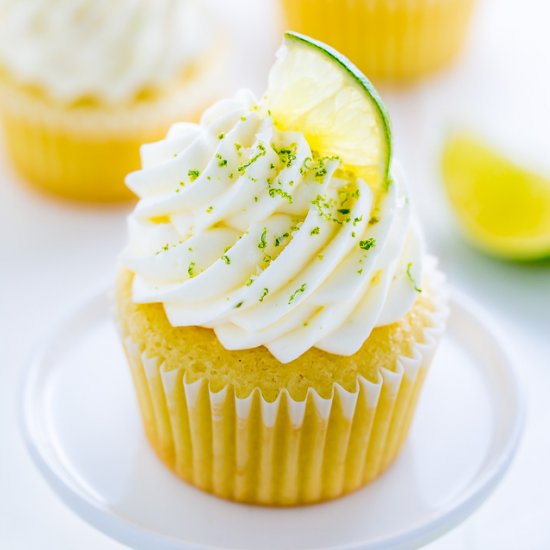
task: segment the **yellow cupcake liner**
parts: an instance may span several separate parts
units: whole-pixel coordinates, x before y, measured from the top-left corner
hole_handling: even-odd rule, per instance
[[[351,59],[370,79],[409,80],[434,72],[448,65],[461,51],[465,40],[474,0],[281,0],[288,27],[326,42]]]
[[[59,104],[47,98],[41,93],[22,87],[13,82],[8,75],[0,73],[0,108],[8,153],[15,167],[25,180],[42,190],[72,199],[97,202],[112,202],[128,200],[134,197],[124,184],[125,175],[140,167],[139,146],[162,138],[174,120],[197,120],[203,110],[216,96],[223,73],[224,54],[219,47],[197,67],[154,98],[136,100],[130,104],[117,106],[90,104],[67,106]]]
[[[244,398],[236,395],[232,386],[226,386],[220,391],[213,391],[205,379],[187,380],[184,367],[167,371],[161,358],[148,356],[127,336],[122,338],[129,363],[147,436],[156,453],[168,467],[180,477],[199,488],[224,498],[247,503],[282,506],[302,505],[335,498],[355,490],[378,477],[395,459],[406,438],[425,377],[445,325],[447,311],[443,292],[434,292],[435,309],[430,324],[424,331],[422,341],[414,345],[411,355],[399,357],[394,370],[381,369],[375,383],[359,376],[354,392],[335,384],[331,396],[325,399],[310,387],[305,400],[294,400],[284,388],[274,402],[266,401],[257,388]]]

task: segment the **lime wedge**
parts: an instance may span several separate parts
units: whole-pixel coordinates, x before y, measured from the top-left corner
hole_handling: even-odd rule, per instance
[[[445,145],[442,157],[442,174],[448,196],[466,236],[476,246],[494,255],[506,258],[522,260],[537,259],[550,256],[550,179],[517,165],[473,135],[466,132],[452,136]]]
[[[294,130],[303,132],[312,149],[321,155],[337,155],[341,159],[345,168],[362,177],[374,188],[385,185],[389,176],[391,153],[391,136],[389,120],[378,94],[367,78],[348,60],[329,46],[297,33],[287,32],[277,55],[277,61],[270,72],[267,96],[268,105],[277,126],[283,130]]]

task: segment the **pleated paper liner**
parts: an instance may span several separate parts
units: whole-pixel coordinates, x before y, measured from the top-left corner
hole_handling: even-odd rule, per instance
[[[400,356],[394,370],[380,369],[376,382],[358,376],[355,390],[351,393],[336,383],[329,398],[324,398],[310,388],[304,400],[294,400],[284,388],[274,402],[268,402],[257,388],[244,398],[236,396],[231,385],[215,392],[210,389],[207,380],[187,381],[183,368],[167,371],[161,358],[147,357],[129,337],[123,339],[148,439],[162,461],[180,477],[195,486],[224,498],[255,504],[290,506],[317,502],[337,497],[357,489],[379,476],[394,460],[405,441],[424,380],[445,325],[447,313],[444,294],[440,289],[440,274],[430,276],[435,309],[429,326],[424,329],[422,339],[414,345],[410,357]]]
[[[465,40],[474,0],[282,0],[286,26],[292,30],[302,32],[329,44],[351,59],[370,79],[406,80],[414,79],[441,69],[451,62],[461,52]]]
[[[178,120],[197,120],[205,107],[215,98],[219,90],[225,57],[222,46],[218,46],[196,66],[156,96],[117,106],[90,104],[64,106],[46,98],[40,93],[18,86],[5,74],[0,73],[0,108],[9,158],[24,179],[45,191],[73,199],[98,202],[112,202],[130,200],[134,196],[124,183],[125,176],[140,166],[139,148],[142,144],[161,139],[172,123]]]

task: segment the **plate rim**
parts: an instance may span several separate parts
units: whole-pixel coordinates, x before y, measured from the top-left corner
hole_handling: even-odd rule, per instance
[[[49,486],[65,505],[87,523],[113,539],[123,544],[131,544],[133,548],[147,550],[161,546],[162,550],[229,550],[222,547],[198,544],[149,530],[111,512],[79,487],[67,469],[63,477],[40,448],[31,412],[34,381],[46,359],[51,346],[78,316],[101,301],[108,300],[113,291],[111,286],[104,286],[80,301],[55,322],[36,346],[20,376],[16,393],[16,416],[20,435],[33,463]],[[491,315],[464,293],[447,284],[449,291],[448,304],[451,314],[457,310],[476,321],[499,348],[503,361],[499,361],[498,369],[507,379],[507,386],[513,390],[512,421],[500,454],[490,468],[482,467],[482,475],[477,476],[455,497],[439,510],[436,516],[410,529],[374,539],[366,543],[358,542],[333,546],[324,550],[338,550],[397,549],[426,544],[438,538],[458,525],[481,506],[498,485],[510,466],[519,448],[525,423],[526,411],[525,391],[518,375],[517,360]]]

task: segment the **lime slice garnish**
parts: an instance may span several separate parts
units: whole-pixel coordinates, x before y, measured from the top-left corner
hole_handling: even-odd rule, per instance
[[[268,106],[278,127],[283,130],[302,131],[313,150],[322,156],[333,155],[340,157],[345,168],[362,177],[374,188],[385,185],[388,180],[391,156],[391,136],[389,120],[378,94],[367,78],[346,58],[327,45],[297,33],[287,32],[277,55],[277,60],[270,73],[267,95]]]
[[[516,164],[471,134],[464,132],[453,136],[446,143],[442,158],[442,170],[444,182],[450,201],[456,213],[461,226],[471,243],[494,255],[512,259],[537,259],[550,255],[550,179]]]

